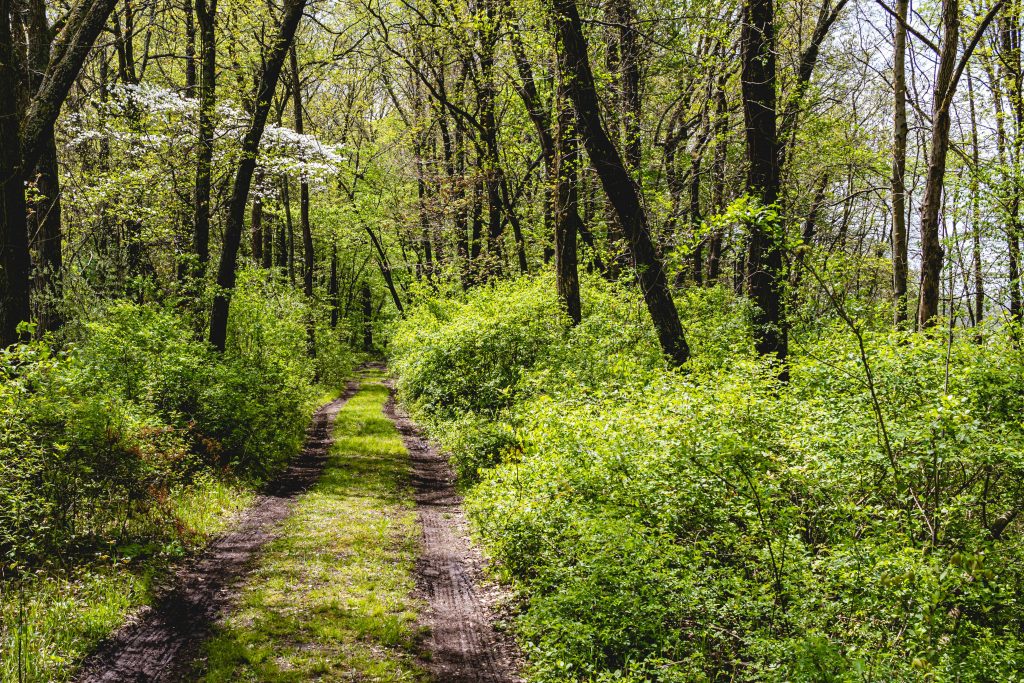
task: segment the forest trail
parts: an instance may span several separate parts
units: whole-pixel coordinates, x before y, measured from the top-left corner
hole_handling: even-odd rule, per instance
[[[217,540],[179,576],[157,603],[114,634],[106,646],[86,663],[80,683],[252,680],[301,680],[306,675],[325,680],[433,681],[437,683],[516,683],[520,657],[511,636],[495,628],[494,594],[481,580],[482,558],[469,542],[466,522],[447,460],[420,435],[415,425],[395,403],[393,388],[373,379],[383,368],[372,368],[359,385],[351,384],[343,397],[321,408],[314,417],[302,455],[231,531]]]
[[[518,650],[509,634],[495,629],[494,595],[486,590],[481,571],[482,557],[469,541],[467,523],[454,484],[454,476],[446,457],[421,436],[416,426],[395,402],[393,388],[384,412],[396,425],[410,457],[417,514],[422,533],[422,541],[416,567],[417,588],[428,603],[429,609],[423,620],[430,632],[425,646],[431,655],[429,668],[437,681],[456,683],[506,683],[520,680],[515,673],[519,669]]]
[[[179,681],[190,670],[194,654],[211,632],[217,618],[232,602],[238,586],[262,548],[274,538],[277,525],[289,515],[296,500],[317,481],[326,463],[328,450],[333,441],[331,431],[338,412],[359,387],[351,382],[341,396],[317,410],[310,424],[302,452],[239,519],[234,528],[213,541],[195,560],[179,572],[169,587],[158,596],[153,605],[145,608],[111,637],[98,652],[87,660],[78,679],[79,683],[154,682]]]

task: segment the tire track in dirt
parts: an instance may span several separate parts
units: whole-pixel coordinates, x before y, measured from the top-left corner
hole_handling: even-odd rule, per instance
[[[339,410],[358,388],[358,383],[350,382],[342,396],[317,410],[308,428],[303,450],[242,515],[231,530],[215,538],[199,556],[180,570],[166,588],[159,592],[152,606],[145,607],[106,641],[94,655],[87,659],[77,679],[78,683],[166,683],[182,680],[189,672],[200,645],[211,633],[216,620],[236,597],[239,586],[263,547],[277,536],[280,523],[290,514],[295,500],[315,483],[323,471],[332,441],[332,426]]]
[[[454,484],[454,476],[447,459],[421,436],[415,424],[396,404],[393,391],[385,407],[385,413],[395,424],[410,455],[417,513],[423,534],[416,570],[417,588],[429,606],[422,622],[431,630],[423,646],[431,655],[426,667],[440,683],[518,683],[521,657],[510,635],[495,629],[494,593],[483,589],[481,567],[484,560],[468,539],[468,528]]]

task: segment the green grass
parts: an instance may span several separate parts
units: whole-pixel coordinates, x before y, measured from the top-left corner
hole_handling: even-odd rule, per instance
[[[335,429],[336,440],[326,472],[316,486],[301,498],[293,515],[284,524],[282,536],[269,546],[242,593],[240,604],[208,644],[204,675],[205,682],[256,681],[263,683],[290,681],[424,681],[416,656],[420,633],[416,623],[418,603],[412,596],[417,527],[409,481],[408,455],[395,428],[381,410],[389,392],[374,380],[380,371],[363,372],[364,386],[339,413]]]
[[[201,547],[210,536],[224,529],[239,511],[251,503],[254,494],[242,485],[204,477],[189,487],[173,491],[169,500],[177,528],[157,530],[163,538],[152,542],[115,545],[90,557],[71,558],[73,569],[47,568],[22,576],[19,581],[0,582],[0,682],[11,683],[16,681],[56,683],[72,679],[80,662],[100,641],[121,624],[132,610],[149,602],[154,579],[185,554]]]

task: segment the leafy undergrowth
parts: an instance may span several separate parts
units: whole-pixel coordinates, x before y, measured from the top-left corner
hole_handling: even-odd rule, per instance
[[[121,625],[131,611],[150,602],[153,585],[159,583],[169,568],[188,554],[201,548],[211,536],[224,530],[241,510],[248,506],[255,497],[250,487],[203,477],[186,488],[172,492],[171,501],[178,519],[188,530],[187,534],[162,542],[114,544],[90,559],[79,558],[74,568],[66,572],[40,571],[0,584],[0,617],[3,639],[0,643],[0,681],[45,681],[54,683],[71,679],[81,658],[112,631]]]
[[[391,349],[402,398],[453,454],[466,494],[466,510],[493,563],[523,598],[517,629],[535,681],[1024,681],[1024,544],[1019,513],[1024,509],[1024,357],[1010,328],[912,334],[887,331],[866,312],[861,327],[877,404],[872,396],[855,335],[841,323],[820,318],[793,331],[792,382],[779,385],[776,370],[753,353],[747,304],[722,288],[689,290],[677,298],[695,356],[681,372],[665,368],[641,302],[631,289],[591,280],[584,282],[584,321],[573,329],[559,309],[552,280],[537,277],[475,290],[461,299],[426,302],[396,327]]]
[[[149,601],[152,585],[174,564],[200,548],[252,500],[253,492],[299,450],[311,414],[323,392],[336,394],[354,359],[345,346],[331,342],[345,331],[323,332],[317,361],[307,358],[306,306],[300,296],[257,273],[244,273],[233,301],[227,350],[221,354],[197,339],[191,322],[174,306],[140,305],[126,301],[101,301],[89,315],[69,326],[62,346],[39,340],[0,350],[0,580],[0,681],[62,681],[71,678],[83,657],[133,609]]]
[[[208,644],[204,680],[209,683],[243,681],[275,682],[296,681],[419,681],[425,678],[416,661],[418,635],[416,615],[419,606],[411,596],[417,529],[411,494],[407,453],[394,426],[381,412],[389,390],[371,380],[340,410],[335,427],[335,441],[327,469],[315,487],[301,498],[281,537],[270,545],[244,589],[238,607]]]

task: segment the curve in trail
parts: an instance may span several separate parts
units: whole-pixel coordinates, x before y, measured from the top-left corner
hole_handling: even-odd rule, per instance
[[[116,632],[98,652],[87,660],[77,681],[81,683],[161,683],[179,680],[187,674],[200,644],[210,635],[214,622],[233,599],[240,581],[251,568],[257,553],[276,536],[278,524],[289,515],[295,499],[317,481],[325,465],[332,440],[332,426],[339,410],[359,386],[351,382],[341,397],[323,406],[314,414],[302,452],[241,517],[232,530],[214,539],[196,559],[180,571],[167,589],[160,594],[153,605],[145,608],[129,623]]]
[[[385,413],[395,424],[410,455],[416,508],[423,535],[416,570],[417,587],[429,605],[424,621],[431,631],[424,645],[431,657],[426,666],[437,681],[445,683],[514,683],[521,680],[517,674],[521,658],[513,641],[507,633],[496,631],[492,596],[481,589],[481,556],[469,543],[467,526],[460,499],[454,488],[454,477],[447,459],[421,436],[415,424],[397,407],[393,393],[385,407]]]

